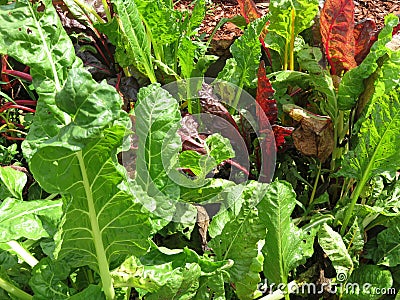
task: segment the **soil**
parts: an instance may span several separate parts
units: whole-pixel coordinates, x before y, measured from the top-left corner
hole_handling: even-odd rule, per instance
[[[384,25],[384,18],[387,14],[392,13],[400,15],[400,0],[354,0],[355,8],[355,21],[357,22],[367,18],[374,20],[377,26],[377,29],[381,29]],[[208,9],[205,20],[203,22],[200,28],[200,33],[205,33],[207,38],[211,34],[215,27],[222,18],[230,18],[240,14],[239,6],[236,0],[209,0]],[[236,25],[228,22],[217,31],[211,44],[212,52],[218,55],[223,55],[234,39],[240,36],[242,32]],[[266,14],[268,11],[269,0],[257,0],[256,3],[256,7],[258,8],[262,15]],[[181,0],[176,3],[176,7],[182,9],[190,7],[191,0]]]

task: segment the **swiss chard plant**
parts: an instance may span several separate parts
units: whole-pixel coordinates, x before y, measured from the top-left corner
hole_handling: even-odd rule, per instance
[[[214,58],[207,53],[208,42],[201,40],[197,32],[206,12],[206,1],[195,0],[193,10],[177,11],[172,1],[134,1],[118,0],[92,4],[81,1],[64,1],[72,15],[108,47],[102,32],[115,47],[114,58],[126,74],[149,78],[151,84],[146,86],[142,80],[131,112],[123,111],[123,100],[117,90],[105,81],[96,82],[78,56],[53,3],[48,0],[35,2],[21,0],[0,5],[0,52],[3,56],[2,75],[1,134],[9,143],[1,145],[0,171],[0,299],[275,299],[313,296],[346,299],[380,299],[383,288],[387,292],[400,288],[399,230],[400,198],[398,142],[400,138],[400,50],[395,41],[399,21],[395,15],[387,15],[384,28],[378,33],[372,22],[355,23],[353,1],[326,0],[318,18],[318,1],[270,1],[269,13],[263,18],[252,1],[238,1],[247,24],[241,36],[230,47],[232,55],[214,82],[203,82],[201,78]],[[198,77],[194,85],[177,82],[177,90],[159,83]],[[15,87],[20,85],[32,99],[12,99]],[[310,39],[313,21],[319,24],[320,41]],[[274,179],[267,173],[272,170],[278,150]],[[23,71],[11,70],[11,62]],[[16,83],[11,82],[9,76],[19,77]],[[35,114],[32,121],[27,113]]]

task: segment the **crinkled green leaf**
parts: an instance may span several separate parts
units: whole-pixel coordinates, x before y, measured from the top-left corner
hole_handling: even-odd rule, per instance
[[[229,139],[225,138],[221,134],[216,133],[206,138],[206,154],[202,155],[197,152],[192,150],[188,150],[183,152],[179,155],[179,163],[181,168],[187,168],[191,170],[196,176],[203,178],[215,167],[224,161],[228,159],[233,158],[235,154],[230,143]]]
[[[332,229],[329,225],[323,224],[318,233],[318,240],[319,244],[332,263],[338,275],[339,274],[343,274],[347,279],[352,271],[353,267],[353,263],[352,259],[344,242],[340,234]]]
[[[236,287],[236,293],[240,299],[253,299],[257,291],[257,285],[260,281],[259,271],[261,273],[263,260],[261,254],[259,241],[265,238],[266,227],[258,221],[260,211],[256,209],[253,204],[257,202],[258,190],[263,190],[263,185],[257,182],[243,190],[241,197],[244,200],[239,213],[236,217],[230,219],[224,226],[220,234],[214,237],[208,244],[213,250],[218,260],[225,260],[230,259],[234,261],[233,267],[227,270],[230,276],[230,281],[234,283]]]
[[[0,200],[4,200],[5,198],[9,197],[20,200],[23,200],[22,196],[22,192],[25,185],[27,181],[26,175],[22,172],[16,170],[11,167],[0,167]]]
[[[373,177],[387,171],[395,171],[399,169],[400,165],[400,157],[397,152],[400,146],[400,134],[399,130],[400,124],[400,102],[399,95],[400,87],[387,92],[372,100],[365,118],[360,119],[358,124],[355,125],[360,128],[355,147],[345,157],[346,164],[343,164],[342,168],[339,172],[339,175],[355,178],[361,181],[359,184],[365,185],[368,180]]]
[[[90,300],[104,300],[106,299],[104,294],[102,291],[100,286],[91,284],[87,288],[80,292],[68,298],[70,300],[83,300],[81,299]]]
[[[0,206],[0,242],[7,242],[13,240],[17,240],[22,237],[30,239],[37,240],[43,237],[50,237],[49,233],[44,226],[45,218],[49,221],[51,220],[54,224],[58,223],[62,214],[62,204],[61,200],[56,200],[52,201],[48,200],[23,201],[6,198]]]
[[[192,72],[194,68],[195,60],[196,53],[195,52],[197,48],[196,44],[188,37],[184,37],[181,41],[177,54],[181,68],[181,76],[184,78],[189,78],[192,76]]]
[[[147,29],[150,30],[153,38],[153,43],[159,44],[163,45],[172,43],[176,41],[180,38],[181,34],[178,21],[182,18],[181,13],[166,5],[162,1],[146,0],[142,1],[136,1],[137,8],[140,13],[140,15],[145,22]]]
[[[353,108],[359,96],[364,90],[364,86],[363,81],[376,71],[378,67],[377,60],[386,54],[392,52],[386,45],[392,38],[392,30],[398,23],[398,17],[394,15],[390,14],[385,18],[385,27],[380,32],[377,40],[372,46],[368,55],[359,66],[347,72],[344,76],[339,87],[338,96],[338,105],[339,109],[345,110]]]
[[[220,194],[224,189],[234,185],[235,184],[231,181],[218,178],[211,178],[205,180],[204,184],[199,188],[184,187],[183,185],[181,188],[181,194],[180,196],[182,201],[200,203],[205,202],[212,199],[212,202],[218,202]]]
[[[256,182],[250,180],[248,184],[231,185],[226,187],[219,193],[218,197],[214,202],[220,203],[220,207],[218,213],[212,217],[212,221],[209,226],[208,231],[209,235],[213,238],[221,234],[226,224],[238,216],[242,208],[243,203],[246,199],[245,195],[252,192],[251,198],[254,199],[254,203],[258,203],[256,201],[262,198],[266,189],[267,185],[260,185]]]
[[[72,69],[70,73],[64,90],[59,93],[56,103],[68,112],[72,120],[70,124],[64,127],[56,137],[39,148],[30,161],[30,168],[35,178],[46,191],[52,193],[61,193],[65,198],[65,214],[62,225],[58,257],[68,259],[71,266],[75,267],[87,265],[100,274],[104,289],[107,297],[113,297],[113,290],[109,269],[119,265],[128,255],[145,253],[148,247],[147,239],[151,229],[147,214],[142,212],[142,207],[135,199],[125,184],[126,176],[118,162],[116,155],[121,147],[129,122],[127,114],[120,111],[121,101],[115,90],[104,82],[100,84],[88,79],[88,71]],[[108,112],[99,111],[97,107],[101,107]],[[99,118],[94,118],[97,113]],[[89,129],[93,124],[93,130]]]
[[[159,84],[154,84],[140,90],[138,94],[138,102],[135,107],[136,125],[136,131],[138,138],[138,148],[136,166],[137,173],[136,182],[151,196],[162,194],[170,196],[174,199],[178,199],[180,192],[179,187],[168,175],[168,171],[176,164],[178,152],[181,150],[181,140],[177,131],[181,117],[180,116],[177,102],[168,92],[161,88]]]
[[[359,257],[362,252],[364,248],[364,235],[363,237],[364,232],[360,227],[357,216],[346,234],[343,238],[343,240],[346,245],[346,247],[355,267],[359,266]]]
[[[70,268],[65,261],[52,261],[48,258],[44,258],[34,267],[32,273],[32,277],[29,282],[30,285],[34,293],[34,299],[40,300],[55,299],[66,299],[74,293],[74,289],[70,288],[67,283],[67,278],[70,272]]]
[[[112,21],[106,24],[98,24],[97,26],[101,31],[105,33],[110,40],[116,47],[115,59],[122,67],[133,66],[141,73],[149,78],[151,82],[156,82],[156,80],[152,64],[151,49],[150,41],[146,33],[146,29],[143,24],[137,7],[135,1],[121,0],[113,0],[112,3],[113,3],[117,14]]]
[[[218,79],[230,82],[239,86],[256,87],[257,72],[261,55],[261,49],[259,39],[259,37],[268,19],[268,15],[250,23],[244,34],[235,41],[230,48],[233,58],[234,59],[228,59],[224,68],[218,75]]]
[[[333,118],[335,118],[337,111],[336,97],[332,80],[329,74],[325,71],[321,71],[321,73],[314,73],[310,71],[310,74],[296,71],[280,71],[273,73],[267,75],[271,80],[273,86],[276,91],[275,96],[278,102],[284,103],[286,95],[287,85],[292,83],[295,85],[305,89],[312,87],[313,90],[321,92],[325,96],[325,101],[322,101],[321,108],[324,109],[324,113],[326,113]],[[316,68],[315,63],[312,67],[309,62],[304,61],[304,68]]]
[[[308,28],[312,25],[314,18],[318,12],[318,0],[307,1],[305,0],[271,0],[269,6],[270,20],[270,24],[267,29],[276,33],[283,37],[287,40],[290,40],[291,34],[291,26],[294,26],[294,32],[294,36],[296,36],[301,32]],[[294,25],[292,23],[292,19],[291,15],[294,8],[295,14]]]
[[[133,257],[128,258],[119,268],[112,272],[114,281],[117,286],[128,286],[145,290],[147,292],[146,299],[190,299],[195,295],[199,285],[199,280],[201,277],[206,278],[213,276],[225,268],[229,267],[231,263],[227,261],[214,262],[209,258],[200,256],[192,250],[186,248],[170,250],[165,248],[159,248],[151,251],[140,259]]]
[[[313,254],[313,244],[315,233],[313,230],[303,230],[296,227],[291,219],[291,214],[296,206],[296,195],[290,184],[286,182],[275,181],[269,185],[264,197],[258,205],[259,215],[260,220],[267,229],[267,233],[265,237],[265,244],[262,250],[264,257],[264,267],[263,271],[268,281],[277,284],[282,283],[287,284],[288,273],[306,260],[309,257]]]
[[[380,254],[380,259],[376,261],[378,264],[390,267],[394,267],[400,264],[400,226],[392,226],[387,229],[379,233],[377,237],[378,248],[377,250]]]
[[[351,300],[360,300],[358,299],[369,300],[380,299],[382,296],[382,291],[389,289],[392,285],[393,280],[390,271],[383,269],[375,265],[366,265],[364,264],[357,268],[348,279],[348,281],[350,284],[348,288],[343,290],[342,299]],[[346,285],[343,285],[344,288]]]
[[[33,78],[33,85],[39,96],[35,116],[26,140],[23,145],[25,156],[30,157],[40,143],[45,140],[56,135],[61,127],[70,121],[68,115],[63,113],[54,103],[56,92],[60,91],[68,73],[69,68],[81,66],[81,61],[76,58],[73,45],[63,27],[51,1],[47,0],[33,3],[26,0],[22,0],[8,6],[3,6],[0,12],[0,53],[9,55],[24,64],[30,66],[30,73]]]

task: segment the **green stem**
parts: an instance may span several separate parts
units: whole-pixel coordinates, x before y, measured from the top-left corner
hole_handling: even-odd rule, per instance
[[[98,262],[99,271],[102,282],[104,292],[107,300],[111,300],[115,298],[115,293],[113,285],[111,276],[109,271],[108,262],[102,239],[102,236],[97,217],[96,209],[95,208],[93,194],[87,173],[84,159],[81,151],[77,152],[77,156],[79,164],[81,170],[82,180],[87,200],[90,223],[96,255]]]
[[[103,4],[107,19],[108,22],[111,22],[112,20],[110,9],[108,5],[107,0],[102,0],[102,4]]]
[[[84,12],[92,14],[96,18],[99,23],[105,23],[105,22],[98,14],[93,8],[78,0],[74,0],[74,1]]]
[[[238,89],[236,93],[235,98],[233,102],[233,104],[229,111],[232,116],[235,112],[235,111],[237,108],[241,95],[244,84],[243,81],[243,73],[240,79]]]
[[[56,193],[53,193],[55,194],[52,194],[45,198],[45,200],[52,200],[60,194]]]
[[[33,298],[32,296],[25,292],[9,282],[0,277],[0,288],[4,289],[4,290],[13,295],[17,298],[21,300],[32,300]]]
[[[309,205],[311,205],[314,200],[315,195],[321,172],[321,170],[322,166],[321,161],[318,166],[318,169],[317,176],[316,176],[313,188],[312,193],[310,197]]]
[[[291,31],[290,50],[290,56],[289,65],[289,69],[293,71],[294,69],[294,51],[295,33],[294,35],[295,27],[295,10],[293,7],[291,10]]]
[[[7,244],[13,251],[17,253],[17,255],[21,258],[28,264],[33,268],[34,266],[38,264],[38,260],[27,250],[19,243],[17,241],[13,240],[8,242],[7,243]]]
[[[346,214],[341,228],[340,233],[343,236],[345,233],[346,229],[354,210],[355,205],[361,193],[364,186],[368,179],[367,173],[364,173],[364,175],[362,179],[357,185],[351,197],[350,207],[346,210]]]

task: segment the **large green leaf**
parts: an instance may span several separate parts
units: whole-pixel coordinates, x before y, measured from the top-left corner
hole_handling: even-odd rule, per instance
[[[56,137],[38,149],[30,161],[30,169],[41,186],[48,192],[64,194],[65,200],[65,210],[58,253],[58,257],[67,259],[72,267],[87,265],[100,274],[106,296],[112,299],[114,294],[109,269],[118,266],[129,254],[141,255],[149,248],[147,239],[151,230],[147,214],[142,212],[142,206],[136,202],[134,197],[125,184],[126,176],[118,162],[116,155],[121,145],[129,123],[129,117],[120,110],[121,100],[115,90],[104,82],[99,84],[90,78],[90,74],[86,71],[72,69],[64,88],[58,95],[57,104],[68,112],[72,120]]]
[[[323,224],[318,233],[318,240],[319,244],[332,263],[339,277],[344,276],[344,278],[348,278],[351,273],[353,269],[353,264],[352,259],[349,254],[346,246],[340,234],[332,229],[329,225]]]
[[[4,198],[10,197],[15,199],[22,200],[22,192],[25,185],[27,181],[26,175],[22,172],[16,170],[11,167],[0,167],[0,201],[6,199]]]
[[[116,47],[116,52],[115,57],[117,61],[122,67],[133,66],[143,74],[149,78],[151,82],[157,82],[152,65],[151,48],[150,41],[146,33],[146,29],[143,24],[137,7],[135,1],[121,0],[113,0],[112,3],[114,4],[117,14],[112,21],[104,25],[98,25],[98,28],[107,35],[110,40]]]
[[[277,284],[282,283],[286,285],[289,272],[305,261],[305,259],[311,256],[313,252],[313,244],[315,232],[297,228],[293,223],[291,216],[296,204],[296,195],[290,184],[286,182],[275,181],[269,185],[265,195],[258,205],[259,217],[261,221],[267,229],[267,233],[265,237],[265,244],[262,251],[264,255],[264,267],[263,271],[269,282]]]
[[[257,285],[260,281],[259,271],[261,273],[263,260],[260,250],[260,240],[264,239],[266,231],[264,225],[258,220],[260,212],[254,205],[257,201],[257,196],[259,196],[259,190],[263,190],[264,185],[255,182],[244,189],[241,197],[244,201],[237,216],[229,220],[224,226],[220,234],[214,237],[208,244],[214,251],[218,260],[225,260],[229,259],[233,260],[234,264],[231,268],[227,270],[230,276],[230,280],[235,284],[237,296],[241,299],[253,299],[257,292]]]
[[[175,166],[177,159],[177,155],[181,148],[181,140],[179,135],[176,131],[180,123],[180,116],[177,102],[168,92],[161,88],[159,84],[154,84],[140,90],[138,94],[138,102],[135,108],[136,124],[136,133],[138,137],[138,147],[136,167],[137,172],[136,181],[151,196],[163,194],[178,200],[180,192],[179,187],[173,180],[169,178],[168,171]]]
[[[385,27],[380,32],[377,40],[372,46],[368,55],[358,67],[346,72],[339,87],[338,96],[338,107],[343,110],[350,109],[354,106],[359,96],[365,89],[363,81],[376,71],[378,67],[378,59],[388,53],[392,52],[386,45],[392,38],[392,30],[398,23],[398,17],[394,15],[388,15],[385,19]]]
[[[9,55],[24,64],[30,66],[30,72],[33,78],[33,85],[39,96],[35,117],[24,145],[24,154],[29,157],[41,142],[56,135],[61,127],[70,121],[69,116],[57,108],[54,102],[56,92],[60,91],[67,76],[68,70],[73,66],[77,67],[82,65],[81,61],[76,58],[73,45],[63,27],[51,1],[47,0],[36,2],[22,0],[7,6],[2,6],[0,13],[0,53]]]

